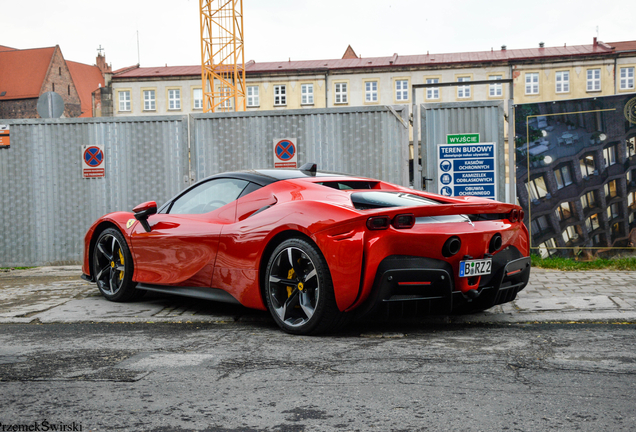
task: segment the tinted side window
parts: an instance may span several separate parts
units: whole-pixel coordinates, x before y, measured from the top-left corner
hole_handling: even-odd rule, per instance
[[[215,179],[202,184],[196,187],[177,199],[173,204],[169,212],[171,214],[201,214],[213,211],[237,199],[249,181],[234,179]]]
[[[244,189],[241,194],[240,197],[242,197],[251,193],[261,188],[262,186],[250,182]]]

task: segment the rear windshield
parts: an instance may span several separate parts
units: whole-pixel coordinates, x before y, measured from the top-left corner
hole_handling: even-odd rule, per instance
[[[365,189],[372,189],[376,186],[378,182],[362,181],[348,181],[339,181],[319,182],[318,184],[332,188],[340,190]]]
[[[351,195],[352,202],[355,208],[360,210],[381,208],[394,207],[425,206],[440,204],[436,201],[412,194],[398,192],[378,191],[358,192]]]

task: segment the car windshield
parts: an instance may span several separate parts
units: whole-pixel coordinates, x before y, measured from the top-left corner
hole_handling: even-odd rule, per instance
[[[438,202],[433,200],[412,194],[398,192],[378,191],[371,192],[363,192],[353,193],[351,196],[351,200],[355,207],[362,210],[369,209],[392,207],[427,206],[440,204]]]

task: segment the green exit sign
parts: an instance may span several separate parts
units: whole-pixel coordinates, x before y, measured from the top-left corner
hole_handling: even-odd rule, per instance
[[[466,134],[451,134],[447,135],[447,144],[472,144],[480,142],[480,138],[479,133],[470,133]]]

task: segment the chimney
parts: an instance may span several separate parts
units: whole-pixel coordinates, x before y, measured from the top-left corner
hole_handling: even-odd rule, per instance
[[[112,67],[106,63],[105,57],[106,56],[99,53],[96,59],[96,65],[100,70],[102,74],[103,75],[107,73],[112,73]]]
[[[594,37],[593,40],[593,45],[595,48],[598,44],[597,37]]]
[[[539,44],[539,48],[544,48],[544,44],[545,46],[544,42],[540,42]]]
[[[502,51],[505,51],[507,49],[506,45],[502,45],[501,48]]]

